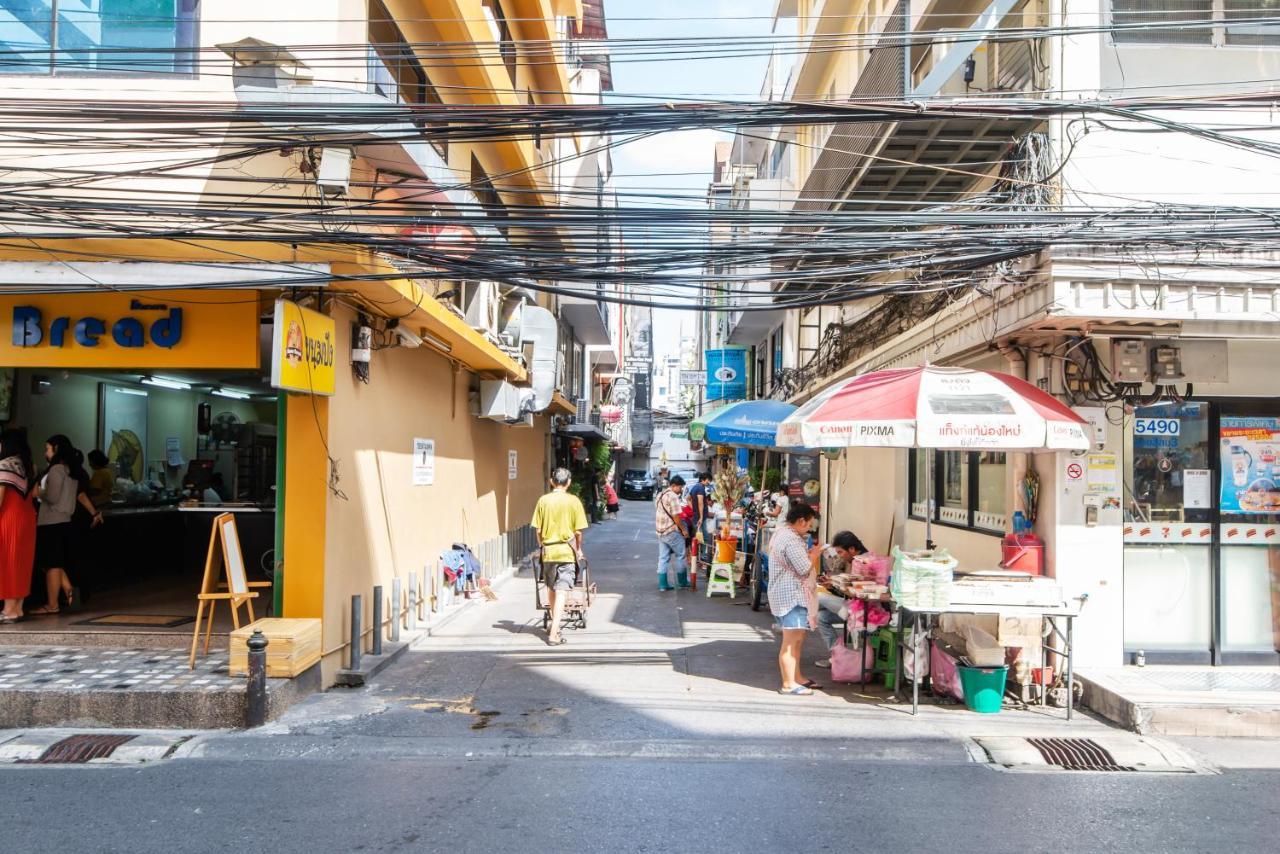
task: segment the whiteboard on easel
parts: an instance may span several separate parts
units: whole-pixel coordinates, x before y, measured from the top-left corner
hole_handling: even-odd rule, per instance
[[[224,513],[219,519],[225,567],[227,575],[228,591],[233,594],[243,595],[248,593],[248,584],[234,515]]]

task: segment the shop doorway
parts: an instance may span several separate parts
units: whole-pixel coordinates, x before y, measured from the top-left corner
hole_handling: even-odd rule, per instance
[[[1280,486],[1280,405],[1271,400],[1234,398],[1176,402],[1138,408],[1125,421],[1127,465],[1124,541],[1125,650],[1131,659],[1141,652],[1147,661],[1171,663],[1273,665],[1280,663]]]
[[[73,534],[69,573],[80,600],[55,615],[34,617],[4,628],[6,633],[40,636],[63,633],[65,642],[76,643],[78,634],[122,634],[149,637],[148,645],[181,647],[189,643],[213,520],[223,511],[235,514],[246,569],[252,581],[274,581],[277,507],[277,463],[283,452],[278,426],[278,394],[257,371],[175,370],[146,374],[113,371],[20,369],[12,372],[10,425],[26,428],[39,471],[47,437],[63,434],[86,455],[85,470],[91,475],[104,470],[110,477],[98,476],[96,502],[103,513],[102,524],[92,527],[83,518]],[[34,572],[28,614],[47,604],[42,573]],[[261,588],[254,610],[259,617],[272,613],[273,588]],[[214,626],[215,634],[231,630],[230,616],[224,608]]]

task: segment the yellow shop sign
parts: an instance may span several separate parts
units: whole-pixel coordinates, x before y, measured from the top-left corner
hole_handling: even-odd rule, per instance
[[[37,294],[0,296],[0,315],[10,320],[11,335],[0,335],[0,364],[13,367],[146,369],[155,368],[181,368],[256,369],[259,365],[258,336],[258,300],[255,291],[216,291],[168,290],[144,292],[107,292],[87,294]]]
[[[272,362],[272,386],[285,390],[331,396],[335,390],[335,361],[336,325],[332,318],[285,300],[277,300],[275,304]]]

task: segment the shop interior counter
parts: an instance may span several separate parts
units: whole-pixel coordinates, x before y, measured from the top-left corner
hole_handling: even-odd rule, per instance
[[[275,528],[275,508],[237,504],[203,504],[182,506],[169,502],[165,504],[111,506],[103,510],[104,523],[91,531],[86,542],[81,578],[76,581],[91,594],[146,580],[166,584],[178,579],[197,584],[203,573],[213,521],[219,513],[229,512],[237,515],[239,536],[246,568],[254,580],[270,580]]]

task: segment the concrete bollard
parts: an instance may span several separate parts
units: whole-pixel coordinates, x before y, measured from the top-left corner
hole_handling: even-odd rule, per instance
[[[394,643],[399,642],[400,638],[401,623],[403,618],[402,589],[402,580],[398,577],[393,579],[392,586],[392,615],[390,640]]]
[[[415,632],[417,623],[417,600],[418,596],[417,583],[417,575],[415,571],[408,572],[408,596],[407,629]]]
[[[371,653],[376,656],[382,655],[383,629],[383,587],[379,585],[373,587],[373,602],[372,625],[373,629]]]
[[[261,726],[267,721],[268,707],[266,663],[266,650],[269,642],[260,629],[255,629],[247,642],[248,678],[246,693],[246,725],[250,728]]]
[[[359,670],[361,665],[362,645],[362,596],[356,593],[351,600],[350,633],[350,662],[349,669],[353,671]]]

